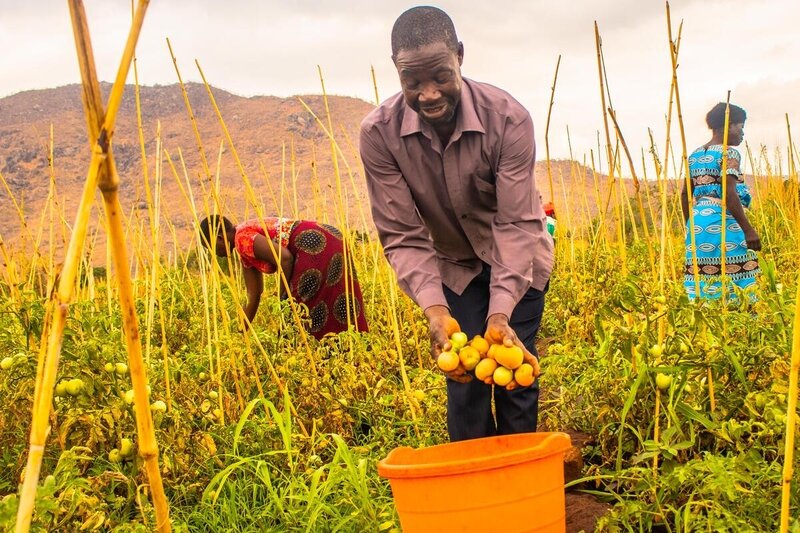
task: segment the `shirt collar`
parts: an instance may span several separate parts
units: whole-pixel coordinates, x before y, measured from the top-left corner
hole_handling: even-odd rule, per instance
[[[460,102],[456,111],[456,126],[452,136],[453,141],[458,139],[464,131],[473,131],[485,134],[485,130],[477,114],[473,97],[469,86],[471,82],[467,78],[462,78],[462,87],[460,97]],[[403,99],[404,105],[404,110],[400,133],[402,137],[418,133],[423,133],[427,138],[432,138],[433,132],[432,127],[420,119],[419,116]]]

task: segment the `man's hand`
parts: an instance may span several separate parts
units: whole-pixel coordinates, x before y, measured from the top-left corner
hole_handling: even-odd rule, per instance
[[[454,320],[450,314],[449,309],[444,306],[431,306],[425,310],[425,314],[428,319],[429,327],[429,336],[431,344],[430,353],[435,362],[441,352],[450,350],[452,347],[449,337],[452,332]],[[444,373],[447,377],[461,383],[469,382],[473,377],[466,373],[466,369],[460,364],[455,370]]]
[[[538,359],[532,354],[528,350],[519,339],[514,331],[509,325],[507,316],[498,313],[491,315],[487,321],[487,328],[484,336],[490,343],[499,344],[504,344],[508,346],[516,345],[522,349],[524,362],[530,364],[533,368],[533,372],[534,378],[538,377],[541,373]],[[505,387],[509,390],[513,390],[516,386],[515,381]]]

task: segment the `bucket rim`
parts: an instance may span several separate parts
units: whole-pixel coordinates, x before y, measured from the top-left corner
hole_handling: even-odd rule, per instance
[[[571,445],[571,440],[568,434],[563,432],[550,432],[538,445],[509,451],[504,453],[482,457],[459,459],[451,461],[422,464],[391,464],[392,455],[398,455],[414,448],[408,447],[399,447],[394,449],[383,459],[378,462],[377,469],[380,476],[389,479],[404,479],[449,476],[455,474],[466,474],[510,466],[538,459],[542,459],[565,452]],[[485,437],[491,439],[497,437]],[[446,445],[455,443],[444,443]]]

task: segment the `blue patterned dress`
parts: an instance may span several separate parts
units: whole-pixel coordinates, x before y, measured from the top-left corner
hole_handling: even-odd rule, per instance
[[[721,252],[722,190],[721,173],[723,148],[720,144],[696,149],[688,159],[690,174],[693,186],[693,210],[696,251],[699,273],[700,298],[717,299],[722,295],[721,272]],[[759,270],[756,253],[748,249],[743,229],[728,211],[726,217],[725,253],[726,271],[729,283],[743,289],[754,287]],[[736,149],[728,147],[727,152],[728,163],[727,174],[737,176],[736,191],[744,208],[750,207],[751,196],[738,165],[742,158]],[[684,283],[689,299],[697,298],[694,281],[689,224],[687,220],[685,274]],[[751,290],[750,296],[751,300],[755,298]],[[729,294],[734,295],[729,285]],[[728,189],[727,194],[734,193]]]

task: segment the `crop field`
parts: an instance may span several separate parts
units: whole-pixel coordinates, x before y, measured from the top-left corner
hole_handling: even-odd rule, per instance
[[[316,122],[330,141],[330,153],[315,155],[333,170],[326,183],[327,197],[299,198],[290,179],[265,206],[242,165],[240,194],[247,198],[247,217],[283,216],[319,220],[342,228],[363,292],[369,333],[349,331],[316,340],[304,331],[309,309],[278,296],[280,279],[268,275],[259,312],[249,331],[243,330],[241,265],[203,253],[197,234],[184,242],[170,238],[177,230],[162,212],[160,192],[165,181],[179,183],[183,210],[198,220],[233,203],[213,170],[215,147],[182,147],[203,152],[200,180],[158,142],[154,154],[142,150],[141,188],[146,191],[145,208],[112,210],[114,198],[104,189],[103,199],[91,189],[84,205],[101,213],[98,223],[79,222],[58,203],[55,164],[51,158],[51,193],[41,213],[27,214],[3,178],[3,208],[18,212],[20,237],[0,242],[0,399],[0,529],[11,532],[29,512],[30,531],[156,531],[167,511],[173,531],[401,531],[389,483],[377,475],[376,463],[397,446],[423,447],[447,442],[445,379],[430,356],[427,323],[421,310],[400,290],[375,235],[359,183],[365,179],[351,139],[341,137],[326,116]],[[750,216],[764,244],[755,303],[731,293],[721,302],[690,302],[684,291],[684,228],[678,193],[685,177],[680,121],[671,104],[672,138],[641,155],[650,177],[631,177],[620,131],[611,125],[603,173],[590,171],[591,186],[570,194],[562,183],[585,179],[576,162],[573,175],[551,175],[537,186],[557,206],[556,258],[538,342],[542,370],[539,430],[585,433],[580,476],[567,487],[610,504],[597,523],[597,531],[704,531],[725,532],[800,531],[800,489],[791,477],[798,464],[794,446],[800,335],[797,330],[800,205],[795,145],[785,149],[740,147],[754,200]],[[102,184],[104,162],[91,160]],[[481,499],[482,494],[456,494],[441,497]],[[228,136],[226,148],[235,154],[237,140]],[[545,149],[537,165],[551,168]],[[68,247],[82,230],[87,241]],[[98,237],[109,233],[109,241],[95,248]],[[41,458],[41,467],[31,468],[31,456]]]
[[[250,334],[241,333],[238,312],[244,297],[235,266],[211,260],[190,244],[170,261],[158,257],[158,229],[145,224],[130,232],[138,268],[132,291],[139,320],[160,469],[175,530],[255,531],[262,530],[352,531],[393,530],[399,526],[388,485],[376,475],[376,462],[398,445],[425,446],[446,441],[444,378],[428,354],[426,321],[418,308],[399,290],[375,238],[352,228],[350,242],[365,298],[370,333],[347,332],[316,341],[297,326],[307,312],[278,298],[276,284],[270,285]],[[577,229],[559,224],[556,269],[552,278],[540,335],[542,404],[540,430],[576,430],[592,436],[579,486],[614,505],[600,523],[608,530],[647,529],[659,524],[666,531],[762,531],[775,529],[780,510],[797,266],[797,203],[780,178],[755,170],[758,200],[753,214],[765,241],[757,304],[744,308],[689,303],[682,287],[683,244],[674,192],[665,181],[666,240],[651,240],[663,263],[662,277],[652,270],[646,243],[631,230],[643,222],[627,217],[624,246],[600,226]],[[117,286],[107,270],[83,260],[64,332],[48,435],[32,520],[35,530],[78,530],[151,531],[155,520],[137,434]],[[3,354],[0,385],[5,407],[0,413],[0,521],[9,530],[16,517],[19,484],[24,473],[37,371],[47,332],[49,295],[57,276],[51,249],[40,255],[6,249],[0,316],[0,350]],[[43,231],[64,232],[57,221]],[[169,230],[169,220],[160,220],[161,231]]]

